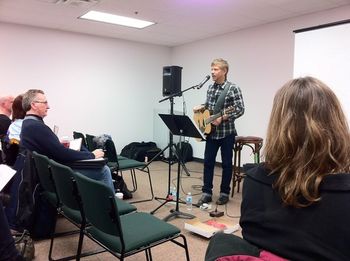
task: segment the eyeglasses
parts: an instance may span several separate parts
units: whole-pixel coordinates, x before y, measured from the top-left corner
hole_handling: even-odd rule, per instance
[[[37,103],[48,104],[48,101],[34,101],[32,102]]]

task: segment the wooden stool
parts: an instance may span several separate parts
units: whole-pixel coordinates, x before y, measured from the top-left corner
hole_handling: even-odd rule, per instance
[[[240,183],[244,177],[245,175],[246,174],[240,172],[241,168],[241,152],[243,148],[243,146],[247,146],[251,148],[254,155],[254,163],[259,163],[260,161],[260,150],[262,147],[263,143],[263,139],[259,137],[251,136],[236,136],[235,138],[235,142],[233,150],[234,150],[234,164],[233,169],[232,188],[231,197],[233,197],[236,184],[237,182],[237,192],[239,192],[240,187]]]

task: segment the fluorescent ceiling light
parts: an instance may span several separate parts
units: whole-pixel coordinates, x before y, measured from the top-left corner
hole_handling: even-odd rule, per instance
[[[133,27],[141,29],[154,24],[153,22],[146,21],[132,18],[128,17],[120,16],[112,14],[102,12],[94,11],[89,11],[89,12],[82,16],[80,18],[92,20],[96,21],[109,23],[126,26]]]

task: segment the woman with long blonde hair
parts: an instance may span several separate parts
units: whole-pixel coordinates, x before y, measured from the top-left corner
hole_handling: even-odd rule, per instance
[[[288,81],[275,95],[267,133],[266,144],[264,150],[265,162],[247,171],[243,187],[240,222],[244,242],[253,247],[253,251],[262,249],[288,260],[350,260],[350,225],[350,132],[346,117],[336,96],[328,86],[316,78],[310,77],[305,77]],[[227,241],[232,241],[232,237],[221,236],[220,242]],[[232,250],[238,247],[231,244]]]

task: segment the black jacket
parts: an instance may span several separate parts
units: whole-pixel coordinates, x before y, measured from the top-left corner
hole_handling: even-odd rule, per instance
[[[244,238],[251,243],[263,249],[267,250],[287,259],[307,261],[308,260],[340,260],[338,261],[350,260],[350,250],[349,246],[350,238],[350,174],[344,174],[328,175],[322,182],[320,189],[321,197],[321,201],[306,208],[296,208],[283,206],[279,194],[271,187],[277,175],[272,175],[268,176],[268,172],[261,163],[259,166],[248,171],[247,175],[244,182],[240,224],[242,228],[242,234]]]

